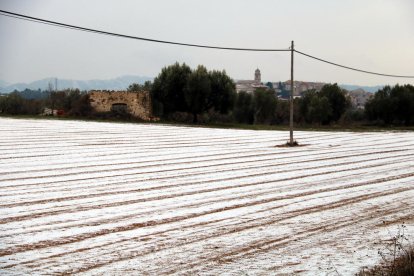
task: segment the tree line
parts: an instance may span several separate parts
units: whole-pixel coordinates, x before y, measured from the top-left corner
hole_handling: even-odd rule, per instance
[[[133,84],[129,86],[128,91],[139,91],[143,90],[150,91],[154,115],[164,120],[184,122],[226,123],[257,124],[287,124],[289,117],[289,105],[287,101],[279,99],[269,83],[269,89],[260,88],[253,93],[242,92],[236,93],[235,82],[223,71],[209,71],[203,66],[199,66],[195,69],[191,69],[188,65],[176,63],[163,68],[153,83],[147,82],[143,85]],[[338,121],[342,115],[350,106],[350,102],[345,93],[337,84],[325,86],[320,92],[314,91],[308,91],[303,98],[295,100],[295,123],[322,124],[329,124]]]
[[[393,87],[387,86],[378,91],[372,99],[365,104],[365,113],[368,120],[382,124],[410,125],[414,125],[414,86],[410,85],[397,85]]]
[[[188,122],[199,122],[216,123],[227,122],[247,124],[287,124],[289,119],[289,102],[278,97],[268,84],[269,89],[258,89],[253,93],[242,92],[236,93],[234,81],[223,71],[209,71],[203,66],[199,66],[194,70],[185,64],[176,63],[162,69],[161,73],[155,78],[152,84],[148,83],[145,90],[151,91],[154,114],[164,120]],[[352,106],[351,100],[346,91],[335,84],[326,84],[320,91],[310,90],[294,100],[294,119],[296,124],[303,125],[325,125],[338,124],[342,125],[361,124],[390,125],[414,125],[414,87],[410,85],[397,85],[393,87],[387,86],[377,92],[368,100],[364,109],[359,109]]]
[[[26,89],[21,92],[15,91],[11,93],[0,95],[0,114],[13,115],[36,115],[43,114],[46,108],[53,112],[53,110],[59,110],[68,116],[86,116],[90,115],[92,111],[89,100],[88,93],[85,91],[81,91],[78,89],[68,89],[59,91],[41,90],[34,90]]]
[[[194,69],[185,64],[176,63],[169,66],[164,67],[152,83],[148,81],[143,84],[132,83],[127,90],[132,92],[149,91],[151,96],[153,115],[165,121],[185,123],[227,123],[275,125],[288,124],[289,118],[289,102],[278,97],[269,84],[269,89],[260,88],[253,93],[242,92],[237,93],[234,81],[224,71],[210,70],[201,65]],[[404,125],[409,126],[414,124],[414,87],[410,85],[397,85],[393,87],[387,86],[377,92],[367,102],[364,109],[358,109],[353,107],[347,92],[336,84],[327,84],[320,91],[312,90],[304,92],[302,97],[294,99],[294,120],[297,125],[328,125],[337,124],[341,125],[364,124],[387,125]],[[0,96],[0,114],[19,115],[17,114],[36,115],[42,113],[45,107],[63,110],[66,116],[77,116],[102,117],[103,115],[92,113],[87,92],[71,89],[55,92],[51,91],[27,90]],[[105,114],[105,117],[119,117],[119,114]]]

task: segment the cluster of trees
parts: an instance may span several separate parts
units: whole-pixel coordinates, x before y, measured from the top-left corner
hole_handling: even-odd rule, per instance
[[[150,81],[145,81],[145,83],[144,84],[134,83],[130,84],[128,88],[127,87],[127,91],[132,92],[149,91],[151,91],[152,87],[152,82]]]
[[[351,106],[350,100],[347,96],[345,90],[341,89],[337,84],[327,84],[319,91],[311,90],[304,93],[302,98],[298,101],[299,107],[299,121],[305,122],[309,124],[325,124],[335,123],[339,121],[343,115]]]
[[[129,91],[149,90],[151,92],[154,115],[167,120],[186,120],[186,114],[191,116],[194,123],[198,122],[201,114],[208,114],[212,118],[221,121],[248,124],[280,124],[287,123],[289,118],[289,105],[287,101],[279,100],[272,89],[259,89],[253,93],[241,92],[236,94],[234,81],[223,71],[209,71],[202,65],[193,70],[185,64],[176,63],[163,69],[155,79],[153,83],[147,83],[143,86],[136,84],[131,85]],[[350,107],[350,101],[347,97],[345,91],[336,84],[327,85],[320,91],[308,91],[303,98],[295,100],[295,123],[318,124],[328,124],[337,122]],[[226,116],[217,116],[219,114]]]
[[[278,100],[275,94],[267,90],[258,89],[252,94],[241,91],[237,96],[233,112],[234,118],[236,122],[246,124],[279,124],[287,122],[289,114],[289,107],[288,102]]]
[[[53,110],[61,110],[66,114],[73,116],[86,116],[90,114],[91,110],[88,94],[86,92],[82,92],[77,89],[69,89],[56,92],[51,91],[29,90],[27,89],[21,92],[16,91],[9,94],[0,95],[0,113],[12,115],[37,115],[42,114],[45,108],[49,108]]]
[[[153,83],[148,85],[152,97],[153,111],[155,116],[168,120],[178,121],[190,121],[187,115],[191,115],[191,121],[194,123],[198,122],[201,116],[205,122],[233,122],[247,124],[273,124],[286,122],[288,118],[288,106],[287,102],[278,100],[273,90],[267,90],[259,89],[253,93],[241,92],[236,94],[235,84],[233,80],[227,75],[225,71],[209,71],[203,66],[199,66],[195,69],[191,69],[188,65],[176,63],[162,69],[159,75],[155,78]],[[129,89],[132,91],[146,90],[136,84],[136,89]]]
[[[22,96],[20,92],[11,92],[13,93],[2,95],[0,97],[0,113],[4,114],[15,115],[36,115],[40,113],[42,108],[42,100],[38,99],[28,99]]]
[[[366,115],[368,120],[375,122],[379,124],[410,125],[414,125],[414,86],[410,85],[397,85],[393,87],[387,86],[380,90],[366,103],[365,108]]]
[[[51,92],[49,96],[46,101],[46,105],[51,107],[52,109],[56,109],[63,110],[67,114],[71,116],[86,116],[90,114],[92,110],[90,104],[89,97],[87,92],[82,92],[77,89],[69,89],[61,91],[55,92]]]
[[[196,69],[192,70],[188,65],[176,63],[162,69],[160,74],[155,78],[150,90],[152,98],[153,108],[154,115],[163,118],[169,118],[178,112],[191,114],[193,123],[198,122],[198,116],[208,111],[213,113],[226,114],[232,109],[236,98],[235,85],[231,78],[227,75],[225,71],[209,71],[203,66],[199,65]]]
[[[304,93],[302,98],[298,98],[294,100],[294,119],[296,124],[327,124],[336,123],[348,113],[351,112],[351,103],[344,90],[340,88],[337,84],[328,84],[323,87],[321,91],[310,90]],[[289,118],[289,105],[288,101],[278,99],[274,93],[267,90],[258,89],[252,94],[242,92],[238,93],[233,112],[234,117],[237,123],[258,124],[284,124],[288,122]]]
[[[272,89],[258,89],[253,93],[241,92],[236,94],[234,82],[228,77],[224,71],[209,71],[202,65],[193,70],[185,64],[176,64],[164,68],[152,84],[148,83],[143,86],[130,87],[132,91],[147,90],[151,91],[154,115],[164,119],[173,120],[189,121],[185,114],[191,115],[193,122],[197,122],[200,114],[207,114],[210,118],[209,122],[231,122],[247,124],[287,124],[289,119],[289,103],[278,98]],[[340,88],[337,84],[327,84],[319,91],[311,90],[304,93],[302,97],[294,100],[294,119],[296,124],[310,124],[317,125],[367,123],[403,124],[410,125],[414,124],[414,87],[410,85],[387,87],[379,91],[375,95],[367,104],[365,110],[353,108],[345,90]],[[214,116],[220,114],[226,116]]]

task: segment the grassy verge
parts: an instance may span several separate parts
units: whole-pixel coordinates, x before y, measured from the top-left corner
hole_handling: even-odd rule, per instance
[[[410,249],[400,256],[392,260],[385,264],[379,265],[367,270],[363,270],[356,275],[359,276],[410,276],[414,275],[414,248]]]
[[[414,126],[405,127],[387,126],[361,125],[350,126],[334,125],[326,126],[304,125],[295,125],[293,130],[300,131],[332,131],[365,132],[393,131],[414,131]],[[214,123],[210,124],[197,125],[197,126],[204,127],[221,128],[236,129],[259,130],[278,130],[289,131],[289,125],[251,125],[231,123]]]
[[[256,125],[232,123],[217,123],[195,124],[187,124],[168,121],[148,122],[136,120],[129,120],[114,118],[79,117],[71,117],[63,116],[59,117],[47,116],[23,115],[0,115],[0,117],[19,119],[32,119],[55,120],[73,120],[84,121],[105,122],[128,123],[138,123],[145,124],[149,123],[154,124],[162,124],[195,127],[215,128],[232,129],[255,130],[270,130],[289,131],[289,125]],[[326,126],[304,125],[294,125],[294,131],[324,131],[369,132],[392,131],[414,131],[414,126],[386,126],[364,125],[332,125]]]

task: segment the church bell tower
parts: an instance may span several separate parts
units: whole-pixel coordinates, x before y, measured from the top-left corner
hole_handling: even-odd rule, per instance
[[[257,68],[255,71],[255,75],[254,79],[256,83],[261,83],[261,74],[259,69]]]

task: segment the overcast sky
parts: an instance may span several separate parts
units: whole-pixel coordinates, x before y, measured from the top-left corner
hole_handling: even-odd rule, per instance
[[[55,21],[129,35],[188,43],[235,47],[274,48],[289,48],[291,39],[295,41],[296,49],[338,63],[371,71],[389,74],[414,75],[414,0],[408,0],[202,0],[125,0],[121,1],[109,0],[0,0],[0,9]],[[186,63],[193,67],[203,63],[208,69],[224,69],[233,79],[252,79],[256,67],[260,68],[264,82],[290,79],[290,52],[268,53],[234,52],[202,49],[157,44],[76,31],[0,16],[0,79],[9,83],[26,82],[49,77],[68,79],[109,79],[124,75],[156,76],[163,67],[177,61]],[[324,64],[295,54],[295,80],[334,82],[349,84],[372,85],[404,83],[414,84],[414,79],[401,79],[373,76],[350,71]]]

